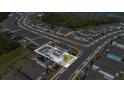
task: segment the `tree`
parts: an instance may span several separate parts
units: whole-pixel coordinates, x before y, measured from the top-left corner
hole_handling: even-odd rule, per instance
[[[72,54],[72,55],[77,56],[75,55],[79,54],[79,51],[75,48],[71,48],[70,50]]]
[[[47,23],[51,24],[58,25],[66,27],[72,28],[72,29],[85,27],[90,26],[94,26],[104,24],[117,23],[123,21],[123,19],[119,18],[112,17],[108,16],[83,16],[71,14],[68,15],[66,14],[52,13],[48,12],[50,13],[45,13],[43,14],[45,15],[41,16],[41,20]]]
[[[8,12],[1,12],[0,15],[0,22],[1,22],[5,19],[7,18],[10,13]]]
[[[2,32],[0,32],[0,56],[6,53],[11,52],[11,51],[16,49],[16,48],[20,46],[21,45],[17,42],[15,41],[17,40],[12,40],[6,33]]]

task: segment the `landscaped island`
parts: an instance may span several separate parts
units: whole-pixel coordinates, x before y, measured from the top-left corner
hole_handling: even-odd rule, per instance
[[[71,14],[67,15],[69,14],[54,13],[50,12],[52,13],[48,12],[50,13],[43,13],[45,14],[41,16],[41,20],[47,23],[54,24],[54,25],[58,25],[66,27],[72,28],[72,29],[85,27],[90,26],[94,26],[98,25],[105,24],[117,23],[123,21],[123,19],[121,18],[112,17],[103,15],[104,16],[90,16],[92,15],[86,16],[86,15],[84,16]]]

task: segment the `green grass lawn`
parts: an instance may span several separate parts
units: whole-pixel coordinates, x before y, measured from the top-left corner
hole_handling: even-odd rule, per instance
[[[12,70],[8,67],[0,67],[0,79],[9,72]]]
[[[12,60],[13,60],[24,53],[24,49],[20,47],[21,48],[18,48],[15,50],[9,53],[5,54],[1,56],[0,57],[0,66]]]
[[[12,70],[7,66],[13,61],[17,59],[16,58],[18,59],[20,56],[25,54],[27,52],[22,48],[20,47],[15,50],[7,54],[5,54],[1,56],[0,57],[0,79],[9,72]],[[5,65],[4,66],[4,64],[5,64]]]
[[[64,57],[64,61],[69,62],[71,60],[72,60],[73,57],[69,55],[66,55],[65,53]]]
[[[120,74],[119,76],[119,80],[124,80],[124,74]]]

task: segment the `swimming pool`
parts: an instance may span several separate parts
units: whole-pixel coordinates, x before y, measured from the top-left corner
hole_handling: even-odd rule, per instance
[[[52,47],[46,46],[42,48],[39,50],[39,52],[44,53],[48,53],[51,48]]]

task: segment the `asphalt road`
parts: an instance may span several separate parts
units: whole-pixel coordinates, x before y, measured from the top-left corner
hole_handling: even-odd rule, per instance
[[[83,48],[82,47],[69,42],[59,38],[54,35],[43,33],[43,31],[35,28],[36,27],[34,27],[24,24],[24,21],[25,17],[21,19],[19,23],[20,25],[29,30],[29,34],[32,30],[32,32],[35,32],[39,34],[43,34],[41,35],[46,36],[49,38],[47,39],[51,39],[55,41],[56,41],[56,40],[61,42],[67,45],[73,46],[79,49]],[[35,34],[36,33],[34,33],[34,34]]]
[[[98,47],[100,46],[98,45],[102,45],[101,44],[109,39],[111,39],[115,36],[120,35],[118,34],[124,33],[124,32],[120,32],[122,33],[117,33],[107,37],[101,40],[95,44],[89,47],[85,48],[84,49],[83,54],[85,55],[81,55],[73,64],[72,62],[72,65],[67,68],[60,76],[58,79],[59,80],[68,80],[70,77],[75,71],[84,61],[87,57],[88,58],[91,53]]]

